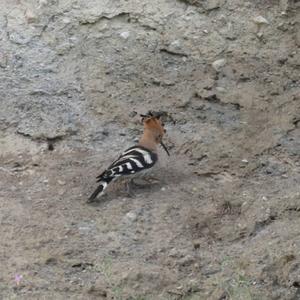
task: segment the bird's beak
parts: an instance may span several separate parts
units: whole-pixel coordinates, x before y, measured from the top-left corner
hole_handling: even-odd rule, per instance
[[[167,148],[163,142],[161,141],[160,143],[163,148],[166,152],[169,157],[170,155],[170,154]]]

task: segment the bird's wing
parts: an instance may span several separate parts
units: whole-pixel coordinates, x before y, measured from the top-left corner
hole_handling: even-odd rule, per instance
[[[130,148],[123,152],[121,156],[116,160],[101,174],[97,177],[98,181],[104,178],[112,177],[116,177],[133,174],[152,167],[156,163],[157,159],[157,155],[149,150],[139,146],[135,146]]]

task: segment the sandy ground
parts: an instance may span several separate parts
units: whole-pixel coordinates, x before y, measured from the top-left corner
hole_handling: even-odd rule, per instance
[[[269,300],[300,300],[300,70],[299,1],[170,1],[79,1],[71,0],[9,1],[1,0],[0,5],[0,262],[0,299],[29,299],[214,300]],[[87,204],[86,199],[96,186],[95,177],[126,147],[134,144],[142,129],[138,115],[150,109],[164,111],[167,134],[165,141],[172,155],[168,158],[161,148],[159,167],[151,174],[159,180],[136,188],[132,198],[127,195],[122,184],[116,184],[97,203]]]

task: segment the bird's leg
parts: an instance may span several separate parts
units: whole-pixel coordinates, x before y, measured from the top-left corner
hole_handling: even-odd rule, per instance
[[[127,195],[127,196],[131,198],[135,196],[135,195],[132,191],[132,189],[133,179],[131,179],[125,182],[125,187]]]

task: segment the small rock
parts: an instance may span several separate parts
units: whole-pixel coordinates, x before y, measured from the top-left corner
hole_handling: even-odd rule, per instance
[[[129,117],[133,118],[134,117],[138,114],[137,113],[136,111],[132,111],[129,113]]]
[[[180,40],[175,40],[171,42],[168,48],[168,51],[175,53],[178,53],[180,55],[184,55],[184,51],[185,52],[182,46],[182,44]]]
[[[58,179],[58,184],[61,185],[65,185],[67,183],[65,181],[59,180]]]
[[[193,245],[194,249],[199,249],[201,244],[201,241],[198,239],[194,240],[193,241]]]
[[[226,60],[224,59],[221,59],[217,60],[212,63],[212,67],[218,72],[226,65]]]
[[[53,257],[50,257],[46,259],[45,262],[46,265],[56,265],[58,263],[57,259]]]
[[[68,17],[64,18],[63,17],[62,21],[64,24],[68,24],[72,22],[71,21],[70,18],[66,18]]]
[[[127,31],[125,31],[121,33],[120,32],[120,36],[125,39],[129,39],[128,38],[130,35],[131,34]]]
[[[180,48],[181,44],[179,40],[177,40],[173,41],[170,45],[170,47],[174,48],[178,48],[176,49]]]
[[[254,23],[258,25],[269,24],[269,22],[265,18],[261,16],[256,16],[258,17],[255,17],[252,19]]]
[[[131,211],[129,212],[125,215],[125,220],[127,221],[134,222],[136,221],[138,216],[137,215],[135,212]]]
[[[225,93],[226,91],[227,90],[223,87],[216,87],[216,91],[220,92],[221,93]]]
[[[284,31],[282,32],[288,31],[288,25],[286,23],[282,22],[278,24],[277,28],[282,31]]]

